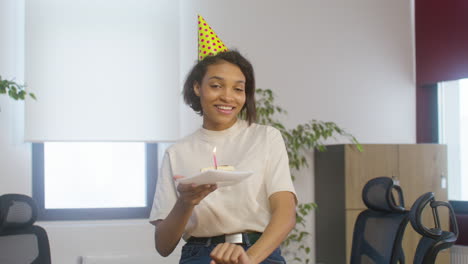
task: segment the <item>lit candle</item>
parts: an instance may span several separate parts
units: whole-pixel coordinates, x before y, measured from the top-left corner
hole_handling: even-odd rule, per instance
[[[216,147],[214,147],[213,151],[213,155],[214,165],[215,169],[217,169],[217,165],[216,152]]]

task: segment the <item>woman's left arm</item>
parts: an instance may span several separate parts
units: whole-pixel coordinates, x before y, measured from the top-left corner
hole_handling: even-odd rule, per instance
[[[260,263],[270,255],[285,239],[289,233],[294,227],[296,223],[296,203],[295,196],[292,192],[285,191],[273,193],[269,198],[269,201],[272,214],[270,221],[262,235],[254,245],[248,249],[247,254],[253,263]]]

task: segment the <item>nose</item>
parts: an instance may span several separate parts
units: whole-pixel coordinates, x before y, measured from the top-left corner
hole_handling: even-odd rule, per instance
[[[226,88],[225,88],[220,96],[220,99],[225,102],[229,102],[233,100],[234,99],[233,97],[233,93],[232,89]]]

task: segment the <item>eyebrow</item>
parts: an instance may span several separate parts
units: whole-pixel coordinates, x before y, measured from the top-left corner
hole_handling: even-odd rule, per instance
[[[225,80],[224,78],[217,76],[211,76],[213,77],[209,77],[209,81],[210,79]],[[237,80],[236,83],[244,83],[245,85],[245,81],[243,80]]]

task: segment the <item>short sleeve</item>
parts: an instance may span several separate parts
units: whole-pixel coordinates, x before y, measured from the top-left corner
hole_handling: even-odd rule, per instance
[[[268,151],[267,165],[265,179],[266,177],[266,188],[268,197],[277,192],[284,191],[288,191],[294,194],[297,203],[297,197],[292,180],[289,165],[289,161],[284,141],[281,134],[279,130],[269,127],[267,132]]]
[[[170,157],[167,150],[163,158],[162,164],[158,178],[156,184],[156,189],[153,202],[152,209],[150,215],[149,221],[162,220],[166,218],[172,209],[177,199],[177,193],[171,170]]]

